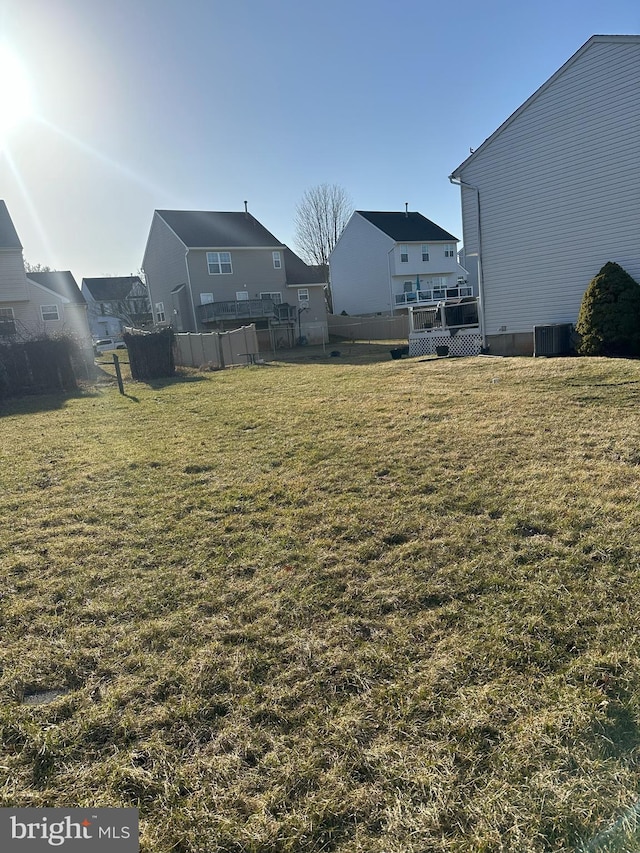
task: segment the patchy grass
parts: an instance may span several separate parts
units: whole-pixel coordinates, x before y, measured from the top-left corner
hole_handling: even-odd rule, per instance
[[[143,851],[194,853],[481,851],[627,850],[623,822],[604,832],[637,801],[640,746],[639,572],[640,490],[640,363],[621,360],[435,359],[391,361],[335,358],[306,364],[282,362],[149,385],[127,383],[128,398],[109,387],[84,398],[20,401],[3,410],[0,478],[2,643],[0,647],[0,806],[135,806],[140,808]]]

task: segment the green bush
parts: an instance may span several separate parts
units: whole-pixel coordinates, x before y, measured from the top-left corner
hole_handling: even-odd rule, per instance
[[[579,313],[576,329],[580,337],[578,352],[582,355],[626,356],[640,356],[640,286],[621,266],[614,262],[607,262],[589,284],[584,294]]]

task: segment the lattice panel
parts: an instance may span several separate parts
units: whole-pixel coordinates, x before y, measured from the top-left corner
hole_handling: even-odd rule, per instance
[[[409,357],[424,355],[435,354],[437,346],[444,346],[449,347],[449,355],[456,356],[473,356],[481,354],[482,338],[479,334],[468,335],[458,334],[452,338],[447,335],[430,336],[424,335],[409,338]]]

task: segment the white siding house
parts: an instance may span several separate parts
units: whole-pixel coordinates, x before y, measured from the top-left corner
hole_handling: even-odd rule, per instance
[[[532,353],[534,325],[576,322],[581,300],[589,281],[607,261],[616,261],[640,282],[640,36],[593,36],[545,83],[452,173],[450,180],[461,185],[463,236],[468,269],[477,276],[486,343],[493,354]]]
[[[347,224],[331,254],[329,262],[334,313],[362,314],[406,312],[409,307],[419,304],[431,304],[473,295],[466,283],[467,274],[457,261],[457,238],[417,212],[389,212],[355,211]]]

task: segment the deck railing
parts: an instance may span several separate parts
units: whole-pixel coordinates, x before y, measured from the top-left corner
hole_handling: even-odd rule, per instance
[[[286,303],[276,303],[269,299],[250,299],[246,300],[211,302],[198,306],[199,319],[203,323],[229,319],[242,319],[271,318],[281,321],[290,321],[296,318],[296,308]]]
[[[444,303],[426,308],[411,308],[410,313],[410,332],[427,332],[435,330],[459,329],[479,326],[477,298],[466,302],[450,305]]]
[[[419,290],[395,295],[395,303],[397,308],[406,305],[412,305],[430,303],[435,304],[441,301],[469,297],[473,295],[473,291],[471,287],[466,285],[454,287],[444,287],[425,290]]]

